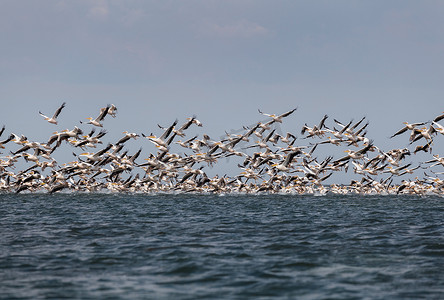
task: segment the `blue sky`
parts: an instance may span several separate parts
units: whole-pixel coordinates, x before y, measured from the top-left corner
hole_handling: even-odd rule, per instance
[[[281,130],[299,133],[303,123],[316,124],[326,114],[344,122],[366,116],[370,122],[367,134],[382,148],[405,147],[408,143],[406,137],[393,140],[386,138],[403,126],[402,121],[428,121],[443,112],[444,44],[444,3],[440,1],[149,1],[16,1],[2,0],[0,4],[0,105],[0,123],[4,123],[9,131],[27,135],[30,139],[43,141],[55,130],[71,128],[87,117],[95,117],[105,104],[114,103],[119,109],[118,118],[105,120],[105,127],[118,138],[123,130],[138,132],[158,132],[157,124],[167,125],[177,118],[181,121],[194,114],[204,123],[203,131],[216,138],[226,130],[236,129],[263,119],[256,109],[271,113],[282,113],[297,106],[299,110],[284,122]],[[57,126],[48,124],[38,114],[38,110],[50,114],[64,101],[68,102]]]

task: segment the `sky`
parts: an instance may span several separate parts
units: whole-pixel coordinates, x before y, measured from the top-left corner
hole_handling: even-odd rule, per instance
[[[298,111],[283,121],[282,131],[300,132],[303,124],[316,125],[325,113],[331,125],[333,117],[345,123],[352,119],[358,120],[364,116],[369,120],[368,134],[380,148],[389,149],[408,146],[408,138],[401,136],[391,140],[387,138],[403,126],[402,122],[429,121],[443,112],[444,44],[444,3],[440,1],[270,1],[251,0],[221,1],[204,0],[178,1],[107,0],[73,1],[62,0],[30,1],[0,0],[0,122],[6,125],[7,131],[25,135],[32,140],[45,141],[53,131],[72,128],[88,117],[97,117],[100,108],[112,103],[118,107],[118,117],[104,120],[110,137],[120,137],[123,131],[161,134],[157,124],[167,126],[178,117],[180,123],[194,114],[204,125],[201,131],[216,139],[227,131],[236,130],[264,119],[257,111],[280,114],[296,107]],[[56,126],[46,123],[37,111],[51,115],[62,102],[67,103]]]

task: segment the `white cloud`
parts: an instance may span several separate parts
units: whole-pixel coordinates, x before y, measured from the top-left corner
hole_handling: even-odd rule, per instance
[[[88,12],[88,16],[92,18],[102,20],[107,18],[109,14],[109,8],[108,4],[106,0],[93,0],[89,2],[93,5],[92,6]]]

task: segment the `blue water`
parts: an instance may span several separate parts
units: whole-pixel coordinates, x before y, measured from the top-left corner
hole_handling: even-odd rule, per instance
[[[443,197],[385,196],[265,196],[161,195],[61,194],[24,194],[20,195],[0,195],[0,299],[76,298],[129,299],[264,299],[274,298],[298,299],[444,299],[444,201]]]

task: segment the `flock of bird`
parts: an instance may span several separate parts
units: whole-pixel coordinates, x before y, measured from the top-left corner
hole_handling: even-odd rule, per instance
[[[366,137],[369,123],[365,117],[357,121],[341,122],[335,119],[328,126],[326,114],[316,125],[303,124],[299,137],[294,133],[281,134],[276,125],[294,113],[296,108],[280,115],[258,112],[268,120],[245,127],[238,134],[226,133],[223,138],[214,140],[205,134],[186,137],[187,130],[192,126],[203,127],[202,123],[193,115],[180,125],[177,120],[165,127],[158,125],[160,135],[124,132],[124,136],[113,143],[104,143],[103,138],[108,132],[103,129],[96,133],[96,128],[102,128],[106,116],[116,117],[117,109],[114,104],[100,109],[98,118],[88,118],[89,122],[79,122],[84,126],[89,126],[88,130],[77,127],[56,132],[43,142],[30,141],[26,136],[10,133],[8,137],[0,141],[0,172],[0,193],[76,191],[81,192],[135,192],[148,193],[171,192],[206,193],[264,193],[323,194],[327,193],[344,194],[352,193],[367,194],[444,194],[444,180],[439,177],[444,173],[438,169],[444,167],[444,158],[432,152],[433,140],[444,133],[444,127],[439,123],[444,117],[444,113],[429,121],[413,123],[404,122],[403,127],[390,138],[409,134],[410,147],[385,151],[377,147],[372,140]],[[233,176],[208,175],[208,169],[227,157],[236,157],[239,172]],[[139,139],[151,142],[157,150],[145,157],[141,157],[142,147],[134,153],[124,149],[127,142]],[[325,180],[335,172],[354,172],[357,177],[348,184],[324,184]],[[335,158],[331,155],[321,158],[318,150],[329,144],[346,147],[345,155]],[[74,162],[60,163],[54,159],[53,153],[63,148],[73,150]],[[428,160],[419,164],[407,163],[408,157],[422,151],[430,155]],[[51,117],[38,112],[48,123],[56,125],[66,103],[63,103]],[[420,171],[425,175],[408,179],[409,174]],[[6,130],[4,125],[0,131],[0,139]],[[26,168],[18,168],[19,160]],[[182,151],[173,151],[174,146]],[[12,145],[13,150],[5,150]],[[307,141],[301,146],[300,141]]]

